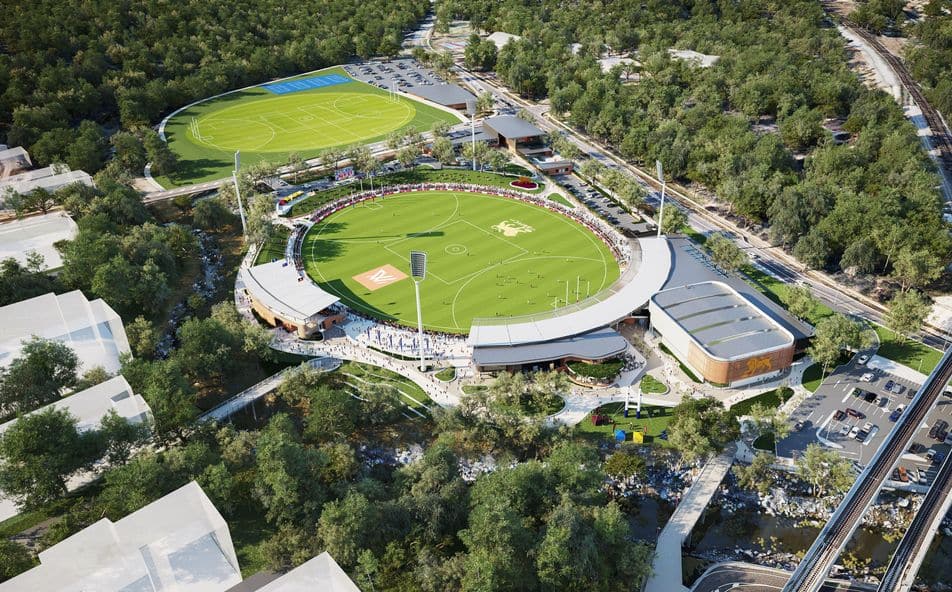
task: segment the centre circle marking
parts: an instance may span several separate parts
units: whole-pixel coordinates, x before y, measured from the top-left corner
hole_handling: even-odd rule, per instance
[[[460,244],[450,244],[445,247],[444,250],[447,254],[454,255],[462,255],[468,252],[468,248],[464,245]]]

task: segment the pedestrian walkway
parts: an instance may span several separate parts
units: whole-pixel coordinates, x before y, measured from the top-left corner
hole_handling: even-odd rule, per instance
[[[682,546],[730,468],[734,460],[735,450],[733,444],[721,454],[708,461],[684,496],[659,536],[653,564],[653,572],[647,583],[646,592],[688,592],[688,588],[683,585],[682,558]]]
[[[633,406],[637,399],[636,387],[631,387],[632,391],[629,395],[626,389],[601,389],[584,392],[576,391],[564,396],[565,405],[561,411],[548,417],[547,422],[551,425],[560,424],[570,426],[578,424],[593,410],[605,404],[616,402],[622,402],[629,398]],[[678,396],[642,396],[642,404],[670,407],[676,406],[682,399]]]

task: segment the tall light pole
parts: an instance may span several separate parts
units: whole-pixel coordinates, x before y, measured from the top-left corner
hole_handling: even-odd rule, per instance
[[[466,103],[467,112],[470,118],[471,128],[471,137],[472,159],[472,170],[476,172],[476,151],[475,126],[476,104],[475,100],[467,100]]]
[[[240,151],[236,151],[234,158],[233,180],[241,223],[242,225],[243,236],[247,234],[246,221],[241,198],[239,184],[237,176],[238,172],[240,169]]]
[[[656,160],[656,170],[658,179],[661,184],[661,191],[660,206],[658,220],[658,230],[657,235],[660,239],[662,233],[663,213],[664,209],[666,184],[664,177],[662,164],[660,160]]]
[[[425,252],[419,251],[410,251],[410,264],[411,276],[414,282],[418,323],[418,331],[420,362],[420,370],[425,371],[424,344],[423,328],[420,295],[420,284],[425,278],[427,256]]]

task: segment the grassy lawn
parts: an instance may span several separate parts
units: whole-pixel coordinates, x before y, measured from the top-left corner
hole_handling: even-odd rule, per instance
[[[562,195],[553,193],[548,195],[546,199],[573,209],[575,208],[574,204],[573,204]]]
[[[666,446],[666,441],[659,438],[660,433],[668,427],[672,417],[672,408],[656,406],[643,406],[641,419],[636,419],[634,409],[630,409],[628,419],[623,414],[624,405],[623,401],[604,405],[595,411],[602,415],[609,415],[614,422],[595,426],[591,420],[592,413],[588,414],[575,428],[576,433],[584,437],[597,440],[612,439],[615,429],[622,429],[626,431],[630,441],[632,430],[645,428],[645,443],[654,443]]]
[[[290,234],[290,229],[275,224],[273,234],[263,246],[257,255],[254,263],[257,265],[270,262],[277,259],[282,259],[285,255],[285,251]]]
[[[487,390],[488,387],[481,385],[464,385],[461,387],[464,394],[475,394]]]
[[[751,265],[746,265],[741,269],[752,285],[775,302],[786,308],[786,301],[791,285],[783,282],[757,269]],[[833,314],[833,310],[824,304],[818,303],[810,314],[805,318],[810,324],[815,325],[820,320]]]
[[[268,524],[263,513],[258,510],[239,509],[234,517],[227,520],[243,578],[250,576],[266,569],[266,562],[260,551],[261,545],[277,530],[272,525]]]
[[[736,404],[731,407],[731,411],[735,412],[739,415],[747,415],[755,404],[759,404],[768,408],[777,408],[791,398],[793,394],[793,389],[785,387],[771,390]]]
[[[643,394],[661,394],[666,393],[668,389],[667,385],[651,376],[652,375],[645,374],[640,381],[640,388]]]
[[[821,365],[814,363],[805,370],[803,376],[803,385],[809,392],[816,392],[823,379],[823,369]]]
[[[532,194],[539,194],[544,188],[544,183],[539,182],[539,187],[531,190],[515,188],[509,184],[515,179],[513,177],[490,172],[459,169],[445,169],[437,170],[427,167],[419,167],[412,170],[401,171],[374,178],[374,187],[431,182],[436,183],[468,183],[521,191]],[[360,184],[354,183],[318,192],[293,206],[288,216],[299,216],[307,214],[324,204],[360,191]],[[364,189],[369,189],[370,183],[365,180]]]
[[[914,340],[906,339],[889,329],[875,324],[874,328],[880,340],[878,355],[904,365],[928,375],[935,368],[942,356],[942,352]]]
[[[776,447],[774,434],[770,431],[759,436],[752,444],[753,448],[760,450],[764,450],[774,454]]]
[[[410,407],[422,413],[427,414],[427,407],[437,406],[428,396],[423,389],[411,380],[389,370],[372,365],[355,362],[345,362],[337,372],[354,376],[368,382],[390,385],[400,391],[402,400]],[[352,379],[353,385],[362,384],[360,380]]]
[[[445,381],[450,381],[454,379],[456,375],[456,369],[451,367],[449,368],[445,368],[435,373],[435,377],[440,380]]]
[[[473,193],[432,191],[396,195],[340,210],[312,227],[302,241],[302,256],[306,272],[324,290],[340,297],[346,305],[374,317],[415,327],[417,320],[413,283],[407,276],[411,250],[428,252],[427,277],[420,290],[424,324],[431,329],[450,332],[468,332],[474,318],[518,315],[551,311],[553,306],[573,303],[610,286],[619,276],[618,265],[607,246],[581,224],[556,212],[518,200]]]
[[[166,187],[206,181],[227,176],[232,170],[235,150],[240,150],[244,165],[264,160],[285,163],[292,152],[305,159],[317,156],[326,148],[370,143],[384,139],[391,132],[412,127],[418,130],[429,130],[436,121],[458,124],[459,118],[448,112],[402,96],[393,101],[386,90],[349,78],[342,68],[331,68],[300,76],[294,80],[316,77],[337,77],[342,83],[277,95],[263,86],[232,92],[187,108],[170,119],[165,129],[169,145],[180,161],[177,170],[171,175],[156,179]]]

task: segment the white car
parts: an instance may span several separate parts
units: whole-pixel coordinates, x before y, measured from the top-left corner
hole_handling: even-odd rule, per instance
[[[839,432],[841,436],[847,436],[850,432],[852,427],[848,424],[843,424]]]
[[[863,382],[873,382],[875,378],[875,375],[871,372],[867,372],[862,375],[860,379]]]
[[[869,360],[870,356],[867,354],[863,354],[858,357],[857,362],[857,363],[861,365],[865,365]]]

